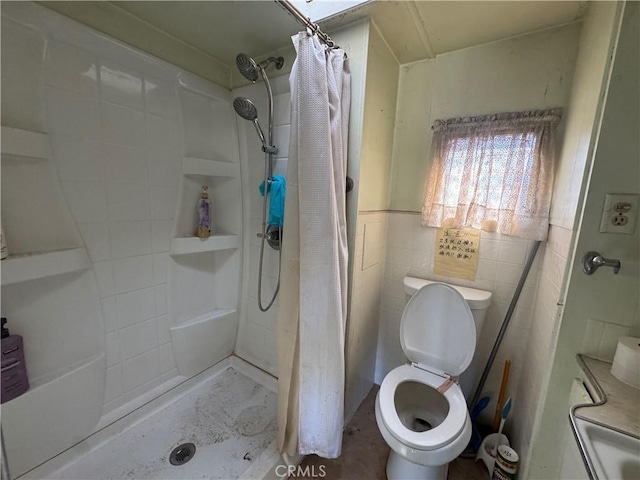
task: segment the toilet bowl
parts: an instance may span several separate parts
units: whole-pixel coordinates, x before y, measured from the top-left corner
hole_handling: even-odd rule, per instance
[[[468,444],[471,434],[471,424],[464,395],[456,379],[471,364],[476,344],[476,328],[473,314],[462,294],[451,286],[440,283],[430,283],[419,289],[408,302],[403,314],[400,327],[400,336],[402,347],[410,363],[396,368],[384,378],[376,399],[375,411],[378,428],[391,449],[386,469],[388,480],[413,479],[446,479],[449,463],[461,454]]]

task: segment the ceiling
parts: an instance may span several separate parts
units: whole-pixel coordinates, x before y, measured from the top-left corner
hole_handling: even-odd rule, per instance
[[[372,17],[398,60],[402,64],[433,57],[440,54],[572,22],[581,18],[585,13],[588,2],[569,1],[376,1],[367,3],[344,15],[338,15],[322,23],[325,28],[335,27],[365,16]]]
[[[439,54],[571,22],[580,18],[586,10],[587,1],[404,1],[370,0],[357,7],[320,22],[323,29],[328,31],[367,16],[372,18],[401,64],[434,57]],[[237,52],[246,52],[257,59],[291,44],[290,37],[302,28],[295,19],[273,1],[245,0],[241,1],[131,1],[103,2],[68,2],[66,14],[73,14],[70,9],[81,3],[95,3],[109,6],[111,11],[121,11],[123,16],[133,16],[146,23],[147,27],[161,30],[190,47],[229,66],[233,65]],[[314,0],[325,4],[340,3],[329,0]]]
[[[119,1],[111,3],[168,33],[174,37],[202,51],[228,65],[234,65],[237,52],[246,52],[256,59],[291,44],[290,36],[300,30],[300,24],[273,1],[247,0],[243,1]]]

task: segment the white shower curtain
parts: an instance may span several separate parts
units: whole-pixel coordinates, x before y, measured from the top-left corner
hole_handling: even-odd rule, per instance
[[[350,74],[343,49],[326,49],[315,36],[302,32],[292,38],[298,54],[290,78],[292,105],[292,116],[282,257],[282,283],[278,317],[279,403],[278,435],[280,450],[286,453],[315,454],[327,458],[340,456],[344,415],[344,347],[347,297],[346,172],[346,160],[350,96]]]

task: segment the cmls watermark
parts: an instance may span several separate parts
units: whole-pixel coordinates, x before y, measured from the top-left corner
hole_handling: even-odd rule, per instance
[[[276,475],[280,477],[290,477],[297,478],[295,477],[314,478],[324,478],[326,475],[326,469],[325,465],[318,465],[320,466],[310,465],[305,466],[297,465],[278,465],[275,470]]]

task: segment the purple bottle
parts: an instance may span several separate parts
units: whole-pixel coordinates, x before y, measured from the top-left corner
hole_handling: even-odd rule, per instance
[[[21,395],[29,389],[29,385],[24,355],[23,342],[23,338],[19,335],[11,335],[5,325],[8,321],[3,317],[1,320],[1,359],[0,363],[1,379],[1,388],[0,403],[5,403]]]

